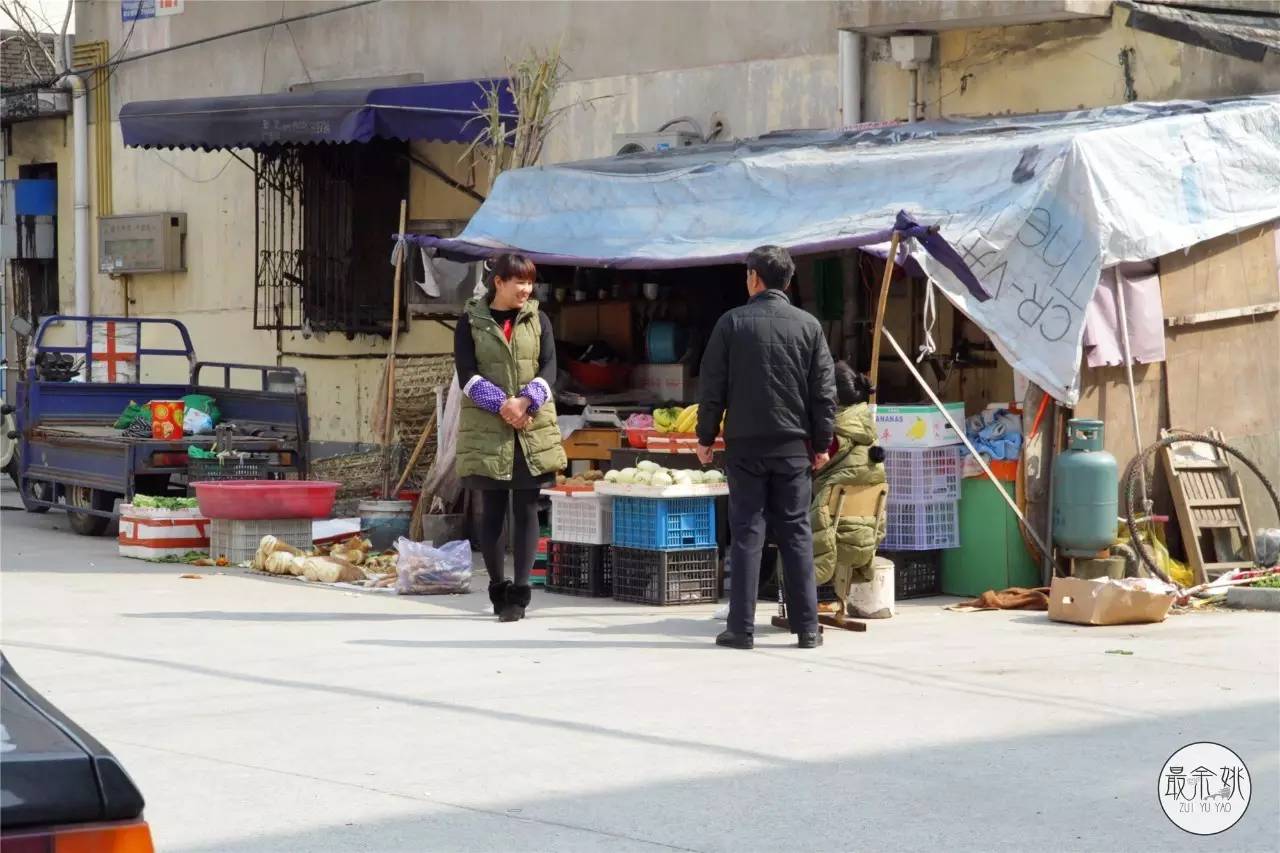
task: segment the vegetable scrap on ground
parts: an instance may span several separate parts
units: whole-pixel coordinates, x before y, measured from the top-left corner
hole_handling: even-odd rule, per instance
[[[333,545],[319,545],[308,552],[280,540],[274,535],[263,536],[255,555],[248,567],[265,573],[300,577],[308,581],[324,583],[355,583],[376,587],[391,586],[396,582],[397,557],[395,553],[373,554],[371,541],[358,535]]]

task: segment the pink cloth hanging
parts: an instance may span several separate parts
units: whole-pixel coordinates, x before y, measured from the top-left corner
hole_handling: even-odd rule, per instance
[[[1103,270],[1098,287],[1086,311],[1083,343],[1088,367],[1096,367],[1123,365],[1123,343],[1120,333],[1116,292],[1117,268],[1125,287],[1126,308],[1132,360],[1136,364],[1159,362],[1166,360],[1163,307],[1158,273],[1154,261],[1123,264]]]

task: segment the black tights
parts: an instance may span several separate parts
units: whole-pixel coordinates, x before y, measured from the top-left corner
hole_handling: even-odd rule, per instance
[[[537,507],[539,491],[535,489],[487,489],[482,491],[481,553],[492,584],[504,580],[504,551],[502,547],[502,534],[505,524],[509,497],[512,508],[513,522],[511,541],[515,573],[515,585],[528,586],[532,567],[536,556],[539,534]]]

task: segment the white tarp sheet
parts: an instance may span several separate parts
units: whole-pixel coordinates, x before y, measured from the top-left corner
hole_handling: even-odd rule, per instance
[[[937,224],[993,298],[980,302],[943,264],[916,245],[912,257],[959,308],[990,335],[1002,353],[1019,370],[1064,403],[1076,403],[1085,312],[1104,266],[1152,259],[1280,216],[1280,96],[1205,103],[1140,104],[1048,116],[939,124],[882,129],[854,139],[813,136],[816,144],[774,143],[767,137],[754,144],[679,155],[639,169],[624,158],[506,172],[458,241],[432,241],[443,250],[459,252],[514,248],[563,263],[673,266],[731,260],[762,244],[780,244],[802,252],[866,244],[866,238],[891,226],[899,209],[924,225]]]

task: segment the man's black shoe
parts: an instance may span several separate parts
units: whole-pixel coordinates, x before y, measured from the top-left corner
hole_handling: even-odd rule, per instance
[[[745,633],[739,633],[727,630],[718,635],[716,639],[716,644],[720,646],[746,650],[754,649],[754,640],[753,635]]]
[[[802,649],[810,649],[822,646],[824,641],[822,633],[813,633],[803,632],[798,635],[798,647]]]

